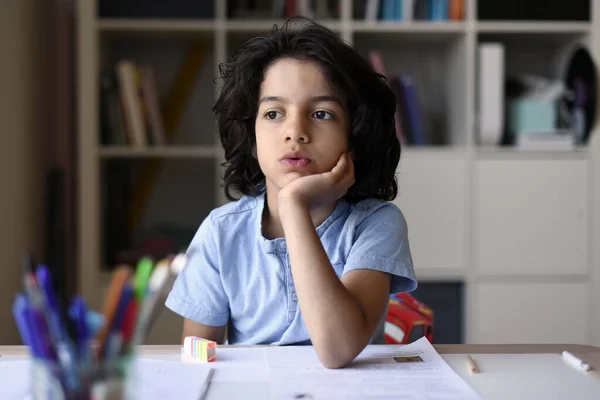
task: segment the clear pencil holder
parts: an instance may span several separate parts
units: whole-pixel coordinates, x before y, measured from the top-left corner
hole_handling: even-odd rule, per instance
[[[57,362],[36,358],[32,359],[30,375],[30,399],[35,400],[129,400],[135,399],[135,391],[133,375],[134,357],[128,356],[99,364],[79,365],[71,372],[67,371]]]

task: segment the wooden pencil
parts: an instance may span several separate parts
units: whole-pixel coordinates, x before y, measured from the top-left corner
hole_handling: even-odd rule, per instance
[[[470,355],[466,355],[466,363],[467,369],[470,374],[474,374],[479,372],[479,370],[475,362],[471,356]]]

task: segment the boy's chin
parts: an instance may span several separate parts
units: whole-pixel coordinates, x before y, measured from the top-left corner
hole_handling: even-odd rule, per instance
[[[302,177],[306,176],[311,175],[310,173],[306,173],[298,172],[295,171],[293,172],[288,173],[279,180],[280,186],[279,184],[279,189],[281,189],[290,183]]]
[[[282,176],[276,181],[277,183],[278,189],[280,190],[290,183],[300,178],[307,176],[314,175],[315,173],[311,171],[312,172],[304,171],[306,172],[294,171],[293,172],[289,172]]]

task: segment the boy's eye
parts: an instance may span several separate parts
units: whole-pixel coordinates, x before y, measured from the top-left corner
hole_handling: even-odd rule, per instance
[[[267,118],[272,120],[277,119],[280,113],[277,111],[268,111],[265,115]]]
[[[318,119],[333,119],[333,114],[332,114],[329,112],[323,110],[319,110],[314,113],[313,116]]]

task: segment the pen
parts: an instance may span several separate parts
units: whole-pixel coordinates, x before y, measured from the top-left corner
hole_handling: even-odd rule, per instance
[[[586,361],[582,360],[571,353],[567,351],[563,351],[562,356],[565,361],[570,364],[575,368],[594,376],[597,378],[600,378],[600,374],[588,363]]]
[[[30,256],[27,255],[23,257],[23,284],[24,288],[29,304],[41,310],[42,304],[42,297],[37,283],[32,259]]]
[[[66,328],[61,321],[61,315],[50,271],[46,265],[41,265],[36,272],[37,283],[41,291],[45,307],[44,311],[46,312],[48,326],[49,336],[55,348],[59,361],[62,365],[65,371],[68,386],[71,388],[77,387],[79,383],[77,377],[77,373],[75,365],[75,356],[73,346],[68,337]]]
[[[212,377],[214,373],[214,369],[210,367],[207,375],[203,383],[200,395],[199,400],[204,400],[205,398],[211,383]]]
[[[57,357],[55,349],[53,346],[48,327],[41,311],[28,306],[25,309],[24,313],[28,328],[28,336],[30,341],[33,354],[37,357],[42,358],[48,361],[55,361]]]
[[[128,352],[132,347],[131,345],[136,323],[138,316],[139,303],[134,296],[129,302],[125,311],[124,318],[120,329],[122,336],[123,342],[118,354],[124,354]]]
[[[22,258],[23,273],[25,290],[29,283],[27,279],[35,281],[35,265],[32,254],[26,253]]]
[[[89,349],[90,331],[87,319],[87,308],[84,299],[80,296],[76,296],[73,300],[71,306],[73,310],[74,317],[71,317],[75,323],[77,332],[76,344],[78,349],[79,357],[82,362],[86,365],[90,360]]]
[[[135,301],[134,295],[135,297],[134,288],[127,282],[122,286],[122,290],[115,312],[114,317],[109,328],[109,332],[104,346],[101,350],[101,355],[107,358],[111,358],[119,354],[123,344],[123,324],[125,320],[127,311],[131,301]]]
[[[176,255],[170,263],[168,280],[163,285],[159,299],[158,298],[159,303],[164,303],[176,280],[178,276],[181,272],[185,266],[187,262],[187,256],[182,253]],[[153,326],[157,319],[160,314],[162,307],[155,307],[150,318],[149,327]]]
[[[156,322],[163,308],[162,306],[174,285],[178,275],[181,273],[187,262],[187,258],[185,254],[177,254],[171,262],[165,283],[163,281],[161,287],[150,313],[149,319],[146,326],[146,332],[148,332]]]
[[[127,265],[122,265],[116,269],[113,273],[108,291],[104,301],[103,314],[105,319],[105,323],[100,329],[97,338],[99,345],[99,350],[98,355],[102,356],[104,347],[108,338],[111,329],[113,325],[113,321],[115,317],[123,289],[124,286],[127,285],[132,273],[131,269]]]
[[[567,351],[563,351],[562,354],[563,359],[568,363],[572,365],[572,366],[585,372],[587,372],[591,370],[591,366],[586,362],[578,358],[574,355],[571,353]]]
[[[142,344],[145,339],[151,324],[152,315],[158,303],[161,296],[161,293],[169,277],[169,267],[166,261],[160,261],[157,264],[150,278],[148,285],[148,292],[143,301],[143,302],[138,305],[140,309],[135,328],[132,345],[134,346]]]
[[[54,338],[58,340],[65,332],[60,322],[59,317],[58,302],[55,295],[50,271],[45,265],[41,265],[37,270],[36,275],[37,281],[46,309],[49,321],[49,327]]]
[[[479,372],[479,370],[475,362],[471,356],[470,355],[466,355],[466,363],[467,369],[470,374],[474,374]]]
[[[23,342],[27,346],[32,346],[31,341],[29,337],[29,328],[26,317],[25,313],[27,306],[27,302],[26,298],[22,293],[18,293],[13,304],[12,311],[14,317],[21,337]]]
[[[136,298],[140,303],[146,295],[148,285],[148,281],[152,273],[153,267],[153,262],[149,257],[144,257],[139,260],[136,271],[134,285]]]

